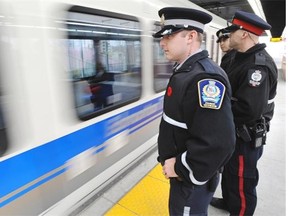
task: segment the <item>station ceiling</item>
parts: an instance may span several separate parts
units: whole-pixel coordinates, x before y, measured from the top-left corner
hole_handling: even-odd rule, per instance
[[[228,21],[231,21],[233,16],[237,10],[240,10],[248,12],[254,13],[253,10],[247,0],[188,0],[223,18]],[[286,22],[286,15],[285,11],[286,9],[286,5],[285,0],[260,0],[262,5],[263,10],[267,21],[273,28],[270,30],[272,37],[281,37],[283,30],[286,25],[285,20]]]

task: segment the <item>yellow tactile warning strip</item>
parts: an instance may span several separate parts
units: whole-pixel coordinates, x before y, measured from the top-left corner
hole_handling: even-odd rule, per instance
[[[153,216],[164,216],[168,215],[168,202],[169,186],[169,182],[162,174],[162,168],[160,164],[158,164],[133,188],[110,209],[105,215],[106,216]]]

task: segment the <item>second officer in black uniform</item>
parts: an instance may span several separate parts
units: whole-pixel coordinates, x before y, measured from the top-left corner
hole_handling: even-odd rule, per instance
[[[204,25],[212,20],[211,16],[204,12],[192,9],[168,7],[160,10],[159,14],[162,24],[162,29],[153,36],[160,39],[160,45],[164,51],[167,59],[176,62],[165,93],[163,115],[160,125],[158,141],[159,162],[163,165],[163,174],[170,179],[169,210],[169,215],[207,215],[208,206],[218,184],[219,170],[229,159],[234,149],[235,137],[235,132],[231,107],[231,90],[226,73],[216,64],[208,58],[208,51],[200,49],[203,36]]]
[[[237,51],[231,48],[230,45],[230,37],[229,39],[230,32],[224,28],[219,30],[215,33],[218,38],[216,42],[219,43],[221,49],[224,54],[221,59],[220,67],[226,72],[234,59],[235,55],[235,54]]]
[[[259,178],[257,163],[262,155],[263,149],[266,139],[266,134],[269,130],[269,123],[273,116],[274,110],[274,98],[276,94],[278,72],[274,61],[265,49],[266,45],[259,43],[259,36],[266,30],[272,28],[268,23],[256,15],[242,11],[237,11],[234,16],[230,27],[226,28],[230,32],[230,46],[234,49],[238,51],[232,63],[227,72],[233,92],[232,103],[232,108],[237,134],[235,150],[231,158],[224,168],[221,182],[223,199],[214,198],[210,205],[230,211],[230,215],[253,215],[257,204],[257,197],[256,188]]]

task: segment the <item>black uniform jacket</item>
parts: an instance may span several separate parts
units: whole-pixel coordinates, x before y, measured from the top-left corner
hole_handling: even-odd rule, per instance
[[[226,52],[223,56],[221,60],[220,66],[226,73],[227,71],[227,67],[228,69],[230,65],[234,59],[235,55],[237,51],[233,49],[231,51],[230,49],[227,53]]]
[[[164,105],[163,116],[160,124],[160,128],[158,140],[158,149],[159,155],[158,160],[163,163],[167,158],[176,157],[175,171],[185,182],[201,185],[210,179],[229,159],[234,149],[235,144],[235,132],[231,107],[231,90],[227,76],[221,68],[208,58],[208,52],[204,50],[190,57],[178,70],[174,72],[169,81],[164,98]],[[207,107],[203,101],[210,92],[213,97],[213,91],[217,95],[221,86],[223,84],[225,91],[221,91],[222,104],[215,107],[213,103],[211,107]],[[209,65],[209,71],[205,71],[201,61]],[[209,83],[200,87],[206,81]],[[218,87],[212,86],[218,83]],[[175,122],[180,123],[179,127]],[[207,87],[212,84],[211,88]]]
[[[275,64],[272,58],[265,50],[266,44],[258,44],[243,53],[237,52],[235,56],[235,59],[227,71],[233,93],[232,102],[232,110],[234,115],[235,125],[238,126],[245,124],[248,126],[253,126],[258,119],[262,116],[264,116],[268,122],[272,119],[274,111],[274,104],[273,100],[276,94],[278,72]]]

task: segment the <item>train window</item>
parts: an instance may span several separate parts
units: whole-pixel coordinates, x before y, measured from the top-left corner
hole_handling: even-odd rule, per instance
[[[211,56],[210,56],[212,60],[216,60],[214,58],[214,51],[215,53],[214,48],[215,39],[214,35],[212,35],[211,40],[211,46],[210,44],[211,49],[210,52]]]
[[[76,108],[79,118],[85,120],[91,118],[120,107],[136,100],[140,98],[141,90],[141,58],[140,27],[139,22],[135,20],[110,16],[107,14],[97,12],[88,14],[70,11],[67,23],[68,40],[66,42],[69,59],[68,72],[73,82]]]
[[[206,50],[207,44],[206,45],[207,42],[207,38],[206,40],[207,35],[205,31],[203,34],[203,35],[201,47],[202,50]]]
[[[0,89],[0,156],[4,154],[8,146],[7,128],[5,127],[7,126],[5,122],[5,116],[3,110],[3,101],[4,95],[2,93],[2,89]],[[0,81],[1,83],[1,78]]]
[[[160,39],[154,39],[153,44],[153,61],[154,81],[154,91],[156,92],[160,92],[166,89],[169,79],[172,74],[172,67],[173,63],[169,62],[165,56],[164,52],[160,46]],[[155,28],[154,32],[158,31],[160,29],[160,25],[156,23],[155,24]]]
[[[0,156],[3,155],[7,148],[8,144],[7,134],[5,122],[4,123],[4,118],[2,110],[0,108]]]
[[[172,74],[172,69],[173,63],[168,61],[166,58],[162,49],[160,46],[160,40],[158,39],[154,39],[153,46],[154,76],[154,88],[155,92],[159,92],[165,90],[167,86],[169,79]],[[201,47],[201,49],[205,50],[206,48],[206,33],[204,33],[203,36]],[[156,22],[154,28],[154,32],[156,32],[160,29],[160,25]]]
[[[219,44],[217,42],[216,44],[216,57],[215,62],[218,63],[219,59],[219,52],[220,52],[219,48]]]

